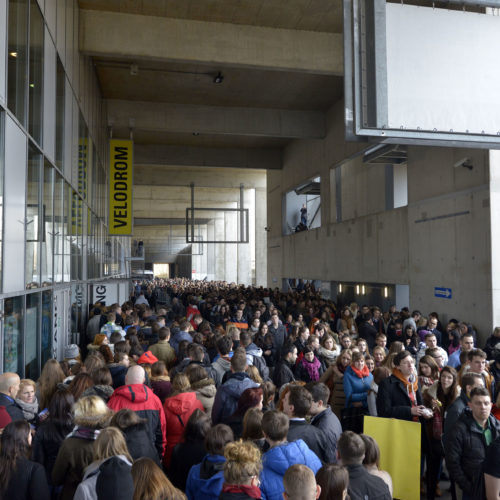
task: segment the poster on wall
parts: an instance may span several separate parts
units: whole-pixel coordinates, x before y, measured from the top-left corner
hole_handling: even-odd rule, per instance
[[[91,285],[92,290],[91,294],[92,300],[92,304],[99,302],[104,303],[104,305],[109,306],[113,304],[118,302],[118,283],[99,283]]]

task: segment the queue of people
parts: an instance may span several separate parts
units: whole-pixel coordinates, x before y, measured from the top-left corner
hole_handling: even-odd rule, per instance
[[[167,499],[312,498],[392,499],[393,489],[391,475],[379,469],[380,452],[374,439],[362,433],[364,415],[420,422],[422,431],[422,492],[430,499],[440,496],[439,481],[446,465],[453,493],[458,490],[464,499],[499,498],[500,487],[500,425],[500,328],[495,329],[481,350],[473,326],[453,319],[443,326],[435,312],[426,318],[418,311],[382,311],[376,307],[350,305],[338,310],[333,302],[325,300],[311,288],[283,293],[276,290],[177,279],[135,283],[130,301],[121,305],[93,304],[87,328],[87,344],[66,346],[64,360],[47,360],[38,381],[22,379],[15,373],[0,374],[1,477],[0,498],[27,499]]]

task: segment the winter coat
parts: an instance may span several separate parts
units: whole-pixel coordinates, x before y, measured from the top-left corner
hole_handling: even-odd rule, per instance
[[[94,454],[94,442],[98,434],[98,430],[78,427],[63,441],[56,459],[52,472],[52,483],[57,486],[62,485],[63,489],[60,495],[60,500],[72,500],[78,485],[82,480],[85,468],[92,463]]]
[[[103,399],[106,404],[114,391],[113,387],[106,385],[95,385],[87,389],[82,393],[81,397],[90,396],[98,396]]]
[[[108,365],[109,370],[113,380],[112,385],[114,389],[125,385],[125,376],[127,372],[128,368],[123,365],[117,363],[113,363]]]
[[[77,489],[73,500],[133,500],[134,486],[131,471],[132,465],[125,456],[120,455],[111,457],[105,460],[94,462],[87,467],[84,477]]]
[[[50,500],[50,493],[44,468],[38,463],[25,459],[19,459],[14,470],[7,486],[3,494],[2,498],[10,500]]]
[[[295,419],[291,418],[287,438],[289,442],[300,440],[303,440],[311,451],[315,453],[318,458],[324,463],[328,463],[328,460],[331,458],[328,451],[328,440],[324,432],[320,429],[306,422],[305,419]]]
[[[194,342],[193,341],[192,336],[187,332],[181,331],[183,330],[179,330],[174,333],[173,334],[169,341],[171,346],[175,351],[176,354],[178,354],[178,347],[180,342],[184,340],[186,340],[190,343]]]
[[[188,500],[211,500],[219,498],[224,481],[223,468],[225,461],[225,457],[217,455],[206,455],[200,464],[195,465],[190,469],[186,483],[186,488],[185,492]]]
[[[49,484],[51,484],[52,471],[60,448],[65,438],[72,431],[72,426],[67,427],[63,426],[56,426],[51,422],[49,416],[49,420],[43,423],[37,430],[33,438],[32,449],[32,460],[42,465],[45,469]]]
[[[323,362],[319,358],[315,356],[314,360],[319,362],[318,371],[318,379],[314,380],[311,377],[307,369],[307,368],[310,363],[304,357],[299,361],[296,367],[296,374],[297,378],[307,383],[320,381],[319,379],[325,371],[325,366]]]
[[[447,440],[455,426],[459,418],[468,406],[469,399],[466,394],[465,390],[462,390],[458,398],[451,404],[446,413],[446,418],[444,422],[444,439]]]
[[[354,402],[361,402],[366,409],[367,407],[367,395],[373,381],[373,376],[370,372],[367,377],[360,378],[353,370],[351,366],[348,366],[344,374],[343,381],[343,385],[346,401],[345,407],[352,407]]]
[[[245,348],[246,352],[247,363],[249,366],[254,365],[258,370],[260,375],[264,381],[269,380],[269,369],[263,356],[263,351],[252,342]]]
[[[171,382],[169,377],[164,376],[157,377],[151,378],[151,387],[154,393],[160,400],[163,406],[165,401],[171,392]]]
[[[311,451],[303,440],[296,441],[287,443],[276,446],[267,451],[262,458],[262,462],[263,468],[260,476],[262,493],[266,500],[281,500],[284,491],[283,484],[283,477],[286,471],[291,465],[298,464],[303,464],[310,468],[315,474],[320,469],[322,464],[316,455]]]
[[[214,380],[217,388],[222,384],[222,380],[225,374],[231,370],[231,362],[227,359],[220,356],[217,360],[212,363],[212,367],[214,371],[213,375],[215,376]]]
[[[0,392],[0,406],[4,406],[7,412],[10,416],[13,421],[24,420],[24,417],[22,409],[16,402],[16,401],[5,394]]]
[[[283,358],[277,365],[274,372],[274,382],[277,388],[279,388],[288,383],[295,381],[295,376],[293,371],[293,367]]]
[[[170,466],[168,470],[168,476],[173,485],[183,491],[186,489],[186,482],[190,469],[195,465],[200,463],[206,455],[206,452],[203,440],[197,440],[179,443],[174,447],[171,458]]]
[[[267,330],[272,334],[274,343],[276,347],[276,351],[279,355],[283,347],[285,340],[287,337],[286,329],[282,324],[278,324],[276,328],[271,324]]]
[[[159,360],[165,362],[167,369],[171,368],[176,358],[176,354],[174,349],[167,340],[159,340],[157,343],[150,346],[149,349]]]
[[[155,447],[150,440],[148,430],[145,424],[140,423],[135,425],[130,426],[122,431],[125,437],[127,447],[132,458],[135,460],[142,457],[148,457],[160,465],[159,455]]]
[[[351,500],[391,500],[392,498],[388,485],[379,477],[369,473],[367,469],[361,464],[346,465],[349,475],[349,479],[348,494]]]
[[[450,434],[445,441],[445,452],[446,464],[451,477],[463,491],[471,497],[476,498],[474,494],[480,490],[479,486],[482,479],[482,464],[484,460],[487,446],[483,433],[475,421],[469,408],[466,408],[456,423]],[[490,415],[488,419],[493,442],[500,435],[500,422]]]
[[[342,433],[342,429],[340,421],[336,415],[332,411],[330,407],[327,408],[312,418],[310,422],[313,426],[323,431],[324,434],[327,440],[327,447],[326,445],[327,456],[326,463],[336,463],[337,459],[336,455],[337,449],[337,441]]]
[[[164,406],[167,434],[167,446],[164,458],[164,463],[167,468],[170,463],[170,458],[175,445],[181,442],[183,433],[188,420],[193,412],[197,409],[204,411],[203,405],[196,397],[195,392],[184,392],[166,399]]]
[[[238,401],[241,395],[246,389],[251,388],[258,387],[258,384],[253,381],[246,373],[238,372],[240,373],[233,373],[228,377],[227,381],[218,388],[215,398],[212,410],[212,423],[215,425],[222,422],[226,418],[232,415],[236,411]]]
[[[201,402],[204,408],[205,412],[209,415],[211,415],[213,405],[217,389],[216,388],[214,380],[210,378],[206,378],[192,384],[191,389],[195,391],[197,399]]]
[[[146,425],[151,443],[157,450],[160,457],[164,454],[166,442],[166,422],[163,408],[159,399],[150,388],[142,384],[124,385],[115,390],[108,403],[108,407],[116,412],[123,408],[127,408],[133,410],[142,418],[148,420]]]
[[[392,375],[380,382],[377,398],[377,413],[379,417],[393,418],[412,421],[413,417],[411,414],[411,400],[403,383],[396,376]],[[416,401],[417,405],[422,405],[422,399],[420,390],[416,391]]]

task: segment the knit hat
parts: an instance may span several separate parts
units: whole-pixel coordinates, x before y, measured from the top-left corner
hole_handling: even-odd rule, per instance
[[[156,356],[155,357],[151,351],[146,351],[146,352],[142,354],[139,358],[137,362],[139,364],[153,364],[157,362],[158,362],[158,358]]]
[[[78,357],[80,353],[78,345],[74,344],[68,344],[64,349],[64,357],[65,359],[69,359]]]
[[[6,410],[5,406],[0,406],[0,429],[4,429],[12,420],[10,415],[9,414]]]

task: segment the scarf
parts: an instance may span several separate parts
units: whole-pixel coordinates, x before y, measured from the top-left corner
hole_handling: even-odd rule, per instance
[[[304,357],[302,360],[302,365],[305,367],[308,374],[312,382],[315,382],[319,380],[320,376],[319,371],[320,366],[321,368],[321,364],[317,357],[315,356],[312,362],[308,362]]]
[[[232,493],[244,493],[251,498],[257,499],[261,499],[261,492],[258,486],[244,485],[224,484],[222,490],[223,492]]]
[[[409,397],[411,402],[411,406],[413,407],[417,405],[416,393],[418,389],[418,380],[414,373],[411,374],[408,380],[397,367],[393,369],[393,374],[399,381],[403,383],[406,388]],[[418,416],[413,416],[412,421],[419,421]]]
[[[73,430],[67,437],[71,437],[76,438],[90,440],[96,440],[100,432],[100,429],[97,429],[80,426],[76,426]]]
[[[21,408],[23,412],[23,416],[25,420],[29,421],[33,420],[38,412],[39,408],[39,404],[37,399],[35,395],[33,403],[27,403],[19,399],[14,400]]]
[[[370,373],[368,368],[365,364],[362,370],[357,369],[354,365],[351,365],[351,368],[354,373],[361,379],[368,377]]]

